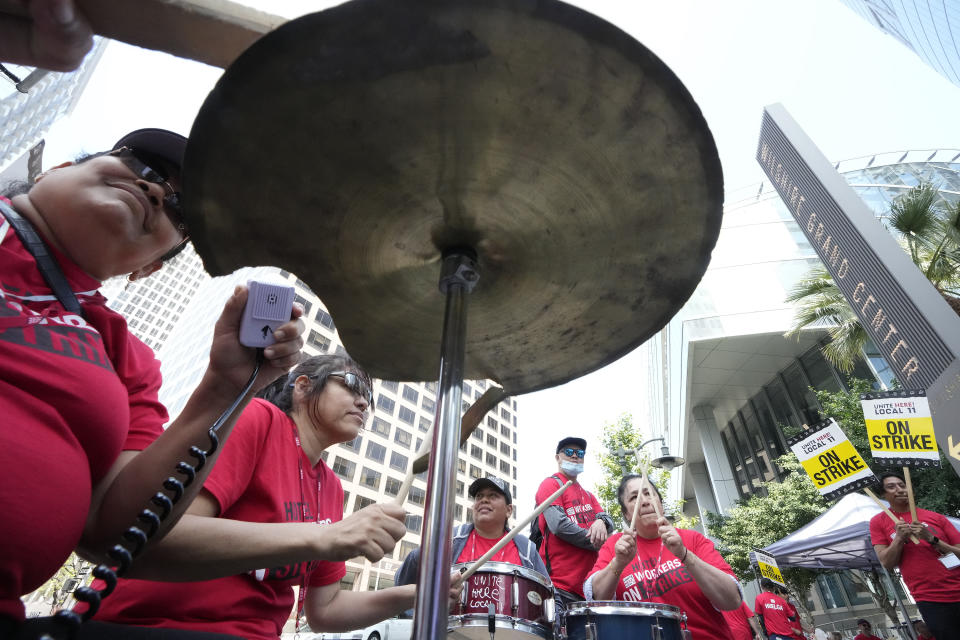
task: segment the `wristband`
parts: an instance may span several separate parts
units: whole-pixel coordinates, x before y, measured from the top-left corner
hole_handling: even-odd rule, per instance
[[[684,554],[680,561],[682,564],[685,563],[686,558],[688,554],[688,550],[685,546],[684,549]]]
[[[934,535],[931,540],[929,544],[933,547],[936,547],[939,543],[940,541],[938,537]]]

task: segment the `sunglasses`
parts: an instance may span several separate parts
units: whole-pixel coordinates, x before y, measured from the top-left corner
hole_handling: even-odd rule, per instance
[[[368,404],[372,404],[373,396],[371,390],[365,381],[358,375],[352,372],[341,371],[328,374],[328,377],[335,377],[341,379],[347,388],[354,393],[364,398]]]
[[[175,191],[161,172],[151,167],[146,159],[135,150],[127,147],[121,147],[111,151],[106,154],[117,158],[127,166],[138,178],[150,183],[162,185],[167,193],[163,199],[163,208],[174,227],[187,239],[188,233],[184,218],[183,209],[179,192]]]
[[[585,449],[564,448],[562,451],[566,456],[571,457],[584,458],[585,454]]]

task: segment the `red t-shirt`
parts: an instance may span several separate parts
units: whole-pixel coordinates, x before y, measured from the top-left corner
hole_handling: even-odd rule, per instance
[[[168,415],[156,396],[161,383],[159,364],[150,348],[128,332],[125,319],[105,306],[106,299],[96,291],[100,284],[54,248],[49,246],[84,311],[85,319],[67,312],[52,294],[28,252],[4,217],[0,217],[0,468],[5,473],[0,492],[0,618],[23,619],[25,611],[19,597],[38,588],[62,566],[79,541],[87,517],[93,486],[102,479],[122,450],[143,450],[160,434]]]
[[[271,403],[255,398],[241,415],[204,486],[219,501],[222,518],[251,522],[317,522],[327,524],[342,520],[343,492],[339,479],[321,459],[314,468],[296,445],[292,420]],[[313,562],[259,570],[215,580],[187,583],[166,583],[137,580],[121,580],[115,593],[106,599],[95,619],[118,623],[225,633],[243,637],[277,640],[295,602],[293,587],[300,585],[306,572],[308,586],[325,586],[339,581],[345,574],[344,562]],[[300,467],[305,475],[300,481]]]
[[[480,536],[474,528],[468,538],[462,551],[455,562],[460,563],[472,562],[480,558],[494,546],[506,533],[497,538],[487,538]],[[501,562],[519,565],[522,564],[516,543],[511,540],[488,561],[493,562]]]
[[[882,639],[874,635],[857,634],[854,638],[854,640],[882,640]],[[885,514],[881,514],[883,515],[889,519],[889,517]],[[918,516],[919,518],[919,511]]]
[[[749,623],[749,618],[753,617],[753,612],[744,600],[739,608],[731,611],[721,611],[731,631],[731,636],[733,640],[754,640],[754,634],[752,628]]]
[[[924,602],[960,602],[960,567],[948,570],[939,560],[940,554],[928,543],[922,541],[917,545],[908,539],[907,543],[903,546],[899,566],[900,572],[914,600]],[[927,525],[931,533],[951,545],[960,544],[960,534],[947,518],[938,513],[918,508],[917,513],[919,520]],[[876,545],[890,545],[895,534],[895,524],[886,514],[881,512],[874,516],[870,522],[871,544]],[[895,515],[905,522],[912,522],[911,513],[899,513],[894,511]]]
[[[597,559],[597,552],[568,543],[548,531],[545,516],[541,514],[538,519],[540,529],[544,536],[544,540],[539,549],[540,556],[550,571],[550,576],[555,587],[582,596],[583,581]],[[551,505],[561,506],[568,518],[582,528],[589,529],[602,509],[594,495],[575,482],[558,498]],[[569,479],[560,472],[545,479],[538,488],[535,502],[539,505]]]
[[[768,592],[762,592],[756,597],[754,611],[763,616],[763,622],[768,634],[775,634],[794,637],[793,626],[799,628],[799,623],[787,619],[793,615],[791,605],[778,595]]]
[[[722,613],[713,606],[676,556],[665,547],[659,537],[651,540],[637,537],[637,556],[622,573],[616,587],[615,600],[640,602],[656,602],[679,607],[687,616],[687,626],[694,640],[718,640],[731,638],[730,630]],[[735,580],[735,574],[706,537],[696,531],[677,529],[688,552],[693,553],[700,559],[728,574]],[[615,556],[615,545],[623,534],[617,533],[609,537],[599,552],[596,563],[589,572],[589,577],[606,567]]]
[[[787,600],[788,614],[792,619],[792,624],[797,628],[801,628],[799,613],[796,608],[791,602]],[[802,634],[795,633],[791,636],[796,640],[806,640],[805,636]]]

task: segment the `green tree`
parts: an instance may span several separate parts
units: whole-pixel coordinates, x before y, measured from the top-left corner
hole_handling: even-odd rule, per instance
[[[952,204],[947,202],[933,185],[924,183],[899,196],[891,205],[889,228],[914,263],[954,309],[960,315],[960,234],[960,201]],[[792,336],[807,328],[828,327],[831,340],[822,350],[824,357],[842,371],[849,374],[868,341],[868,334],[823,265],[817,265],[791,289],[786,301],[797,304],[793,327],[786,335]]]
[[[620,449],[636,449],[643,441],[648,439],[633,426],[632,417],[628,412],[620,416],[615,422],[604,424],[602,441],[603,447],[596,455],[603,473],[601,482],[595,485],[595,492],[602,506],[618,525],[622,526],[623,520],[617,497],[617,491],[621,478],[627,473],[642,473],[642,465],[649,465],[652,456],[645,450],[641,450],[639,457],[632,455],[623,460],[610,452]],[[682,517],[673,519],[675,526],[695,527],[696,521],[682,516],[682,503],[668,503],[664,504],[665,513]],[[670,473],[662,469],[650,468],[650,479],[659,489],[661,494],[665,495]]]

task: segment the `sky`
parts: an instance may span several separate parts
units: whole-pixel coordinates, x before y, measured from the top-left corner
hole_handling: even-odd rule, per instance
[[[891,150],[960,148],[960,121],[956,118],[960,89],[933,71],[901,44],[877,30],[836,0],[671,0],[578,0],[577,5],[617,25],[659,56],[686,86],[703,111],[719,150],[727,192],[759,183],[764,177],[754,158],[763,106],[781,102],[830,160],[838,161]],[[197,111],[222,70],[118,43],[111,43],[72,115],[58,122],[47,135],[45,167],[81,153],[110,147],[126,131],[145,126],[163,127],[188,134]],[[605,368],[559,387],[518,397],[519,509],[529,503],[541,479],[556,470],[553,443],[563,435],[581,435],[591,442],[582,481],[589,488],[598,478],[595,458],[601,427],[630,412],[647,437],[659,436],[664,425],[646,425],[646,366],[637,350]],[[291,1],[259,4],[263,10],[292,17],[336,3]]]

